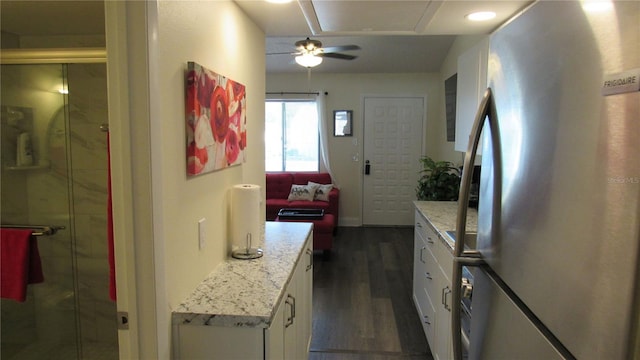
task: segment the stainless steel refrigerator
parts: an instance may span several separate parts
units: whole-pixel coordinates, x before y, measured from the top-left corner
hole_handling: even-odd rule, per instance
[[[488,87],[479,110],[463,168],[472,169],[480,130],[484,128],[477,245],[477,250],[464,250],[463,241],[456,242],[453,283],[461,284],[462,268],[473,270],[473,288],[455,286],[452,331],[455,355],[460,359],[463,350],[459,319],[461,296],[471,294],[471,324],[467,354],[470,359],[640,359],[640,91],[640,1],[541,1],[533,4],[490,36]],[[458,212],[457,239],[464,239],[466,208],[471,172],[464,171]]]

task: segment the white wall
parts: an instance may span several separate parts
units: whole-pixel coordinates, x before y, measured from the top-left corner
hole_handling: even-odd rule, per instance
[[[215,267],[227,257],[227,235],[229,190],[233,185],[241,183],[253,183],[264,186],[264,110],[265,68],[264,57],[255,55],[265,53],[263,32],[245,16],[234,3],[227,1],[194,2],[190,1],[160,1],[158,11],[158,86],[159,106],[157,113],[161,118],[156,124],[162,128],[156,133],[160,136],[161,152],[152,154],[160,158],[161,173],[153,175],[154,183],[158,174],[162,180],[160,196],[154,196],[154,201],[160,201],[162,212],[159,218],[164,239],[164,259],[156,259],[165,262],[164,272],[168,311],[178,306]],[[188,61],[194,61],[207,68],[245,85],[247,93],[247,133],[246,164],[187,179],[186,175],[185,106],[185,69]],[[206,246],[200,251],[198,244],[198,219],[206,218]]]
[[[158,124],[162,126],[162,154],[155,154],[162,158],[162,194],[163,224],[166,247],[167,288],[169,292],[169,303],[172,308],[179,304],[215,266],[227,257],[226,230],[227,226],[228,189],[236,184],[246,182],[264,185],[264,179],[264,57],[255,55],[264,53],[264,34],[231,2],[206,2],[162,1],[159,7],[159,46],[158,61],[160,107],[157,113],[163,118]],[[245,164],[191,178],[186,178],[184,95],[186,65],[188,61],[194,61],[205,67],[245,85],[247,90],[247,122],[248,144]],[[205,249],[201,251],[198,246],[197,221],[205,217],[207,226]]]
[[[228,190],[237,183],[253,183],[264,186],[264,118],[265,66],[264,53],[264,33],[231,1],[157,1],[107,3],[107,44],[111,64],[110,75],[110,124],[116,136],[112,144],[112,171],[114,182],[114,214],[118,284],[118,310],[128,310],[131,318],[131,338],[131,345],[120,339],[132,357],[167,359],[171,357],[171,312],[227,256]],[[190,178],[186,177],[185,73],[187,61],[193,61],[246,86],[247,116],[247,135],[246,162],[242,165]],[[201,251],[198,245],[198,221],[201,217],[206,219],[206,245]]]
[[[442,116],[444,98],[442,94],[440,73],[368,74],[327,74],[311,72],[310,83],[307,79],[307,72],[302,68],[299,73],[276,74],[267,74],[267,92],[286,92],[327,91],[326,106],[326,116],[332,119],[333,110],[353,110],[354,126],[354,137],[337,137],[329,136],[329,148],[332,171],[341,190],[340,201],[340,226],[360,226],[362,222],[361,205],[363,161],[363,144],[362,95],[386,95],[390,96],[407,95],[427,96],[426,113],[425,144],[423,152],[430,155],[437,150],[439,141],[444,141],[445,135],[444,130],[438,128],[437,124]],[[359,161],[353,161],[354,154],[359,156]]]

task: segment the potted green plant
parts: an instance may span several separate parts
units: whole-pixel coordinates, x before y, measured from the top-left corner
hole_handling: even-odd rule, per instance
[[[422,175],[418,182],[416,190],[416,195],[418,200],[436,201],[457,201],[460,183],[460,170],[454,163],[447,161],[435,161],[427,156],[420,158],[423,168],[420,172]]]

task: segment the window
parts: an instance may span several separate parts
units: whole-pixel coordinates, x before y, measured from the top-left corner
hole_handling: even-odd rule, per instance
[[[315,101],[303,100],[267,100],[265,114],[266,119],[265,126],[265,171],[319,171],[319,150],[318,117],[317,105]]]

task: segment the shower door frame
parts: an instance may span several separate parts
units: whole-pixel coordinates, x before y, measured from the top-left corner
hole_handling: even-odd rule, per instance
[[[153,185],[150,164],[152,146],[149,138],[151,113],[149,95],[155,83],[148,78],[158,75],[152,55],[157,55],[158,1],[105,1],[105,23],[109,126],[111,135],[111,169],[117,296],[117,312],[128,315],[128,329],[118,329],[119,357],[123,359],[170,357],[171,343],[169,303],[163,277],[163,249],[153,244],[163,239],[154,226],[154,196],[148,191]],[[136,140],[136,152],[131,151],[132,139]],[[71,63],[85,61],[81,56]],[[7,52],[2,50],[0,54],[1,59]]]
[[[0,65],[52,65],[61,66],[63,70],[63,75],[66,84],[66,80],[67,66],[74,64],[106,64],[107,61],[105,48],[87,48],[39,49],[18,48],[14,49],[2,49],[0,52]],[[74,269],[74,298],[76,313],[80,310],[79,297],[79,286],[76,272],[78,268],[77,259],[77,255],[72,253],[72,257],[71,261]],[[76,345],[78,349],[78,355],[83,353],[79,350],[82,345],[82,337],[79,331],[81,330],[79,316],[77,313],[76,318]],[[72,244],[76,242],[74,233],[73,216],[71,216],[71,228],[70,226]],[[69,188],[69,201],[71,202],[72,193],[71,176],[66,184]],[[68,109],[68,102],[67,95],[63,93],[64,99],[64,104],[62,109]],[[66,144],[66,155],[69,160],[70,157],[70,144]],[[65,127],[68,128],[68,110],[64,110],[66,121]],[[71,172],[71,166],[67,170]],[[72,245],[72,249],[76,247],[76,245]],[[70,140],[66,138],[66,143]]]
[[[131,154],[111,159],[112,176],[111,181],[116,177],[120,180],[113,188],[114,239],[116,275],[117,302],[119,358],[137,358],[139,353],[139,337],[137,325],[137,305],[135,261],[135,243],[124,239],[133,239],[134,227],[130,220],[133,216],[132,212],[133,204],[133,194],[125,189],[131,189],[132,183],[131,178],[123,179],[126,174],[127,163],[131,165]],[[75,48],[55,49],[1,49],[0,54],[0,64],[5,65],[56,64],[105,63],[108,69],[107,81],[108,89],[109,124],[114,123],[113,109],[122,110],[123,106],[113,106],[111,98],[116,95],[118,104],[122,103],[122,97],[127,93],[126,89],[118,88],[121,84],[113,81],[118,75],[117,66],[109,67],[109,63],[117,63],[115,60],[108,61],[106,48]],[[129,122],[127,116],[126,119],[115,117],[116,128],[122,129]],[[122,141],[116,140],[111,143],[116,142],[123,145]],[[128,326],[119,326],[125,322]],[[113,16],[114,22],[118,17]]]

